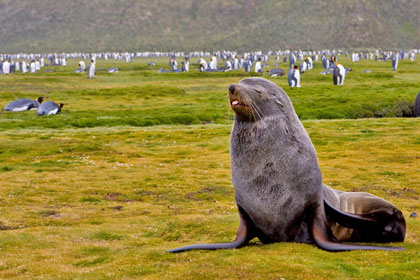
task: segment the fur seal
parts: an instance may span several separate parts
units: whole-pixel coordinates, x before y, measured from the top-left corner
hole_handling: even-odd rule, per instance
[[[406,223],[402,212],[389,202],[372,194],[364,192],[347,192],[336,190],[323,184],[324,199],[332,206],[342,211],[354,214],[358,214],[370,219],[378,221],[374,226],[365,225],[354,228],[349,228],[341,225],[336,222],[331,222],[330,227],[334,236],[338,241],[361,242],[379,242],[383,243],[390,242],[400,242],[404,241],[406,232]],[[328,206],[326,206],[327,217],[329,215]]]
[[[309,137],[297,116],[290,100],[286,93],[274,83],[262,78],[247,78],[229,87],[229,98],[231,106],[235,113],[235,118],[231,136],[230,150],[232,175],[232,182],[235,189],[235,200],[239,211],[240,223],[236,240],[228,243],[191,245],[171,250],[167,252],[179,252],[196,249],[204,249],[208,250],[238,248],[245,246],[256,236],[262,243],[287,242],[314,243],[322,249],[330,251],[362,250],[403,250],[399,247],[380,247],[340,243],[336,241],[330,230],[324,206],[322,178],[315,150]],[[375,222],[356,214],[347,214],[332,207],[328,207],[335,221],[346,220],[348,224],[373,223]]]
[[[414,113],[415,117],[420,117],[420,91],[419,91],[416,98],[414,108]]]

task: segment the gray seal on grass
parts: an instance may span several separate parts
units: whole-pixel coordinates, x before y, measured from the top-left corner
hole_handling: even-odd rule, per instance
[[[371,219],[340,211],[324,201],[322,178],[315,150],[309,137],[297,116],[290,100],[286,93],[274,83],[262,78],[247,78],[229,87],[229,98],[231,106],[235,113],[235,118],[231,136],[230,146],[232,181],[235,191],[235,198],[239,213],[240,223],[236,240],[232,242],[213,244],[199,244],[187,246],[167,251],[172,253],[198,249],[208,250],[238,248],[248,245],[249,241],[256,237],[263,243],[286,242],[313,243],[324,250],[333,251],[360,250],[402,250],[402,247],[381,247],[340,243],[335,240],[328,223],[326,209],[333,214],[334,219],[338,222],[342,219],[350,226],[376,223]],[[330,207],[324,208],[325,202]]]

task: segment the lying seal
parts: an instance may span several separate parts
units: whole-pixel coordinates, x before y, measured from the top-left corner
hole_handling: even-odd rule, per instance
[[[232,180],[235,190],[235,198],[239,212],[240,222],[236,240],[232,242],[216,244],[197,244],[171,250],[168,252],[179,252],[187,250],[200,249],[212,250],[217,249],[239,248],[247,245],[250,240],[256,237],[263,243],[284,242],[316,243],[320,248],[330,251],[363,250],[400,250],[404,248],[366,246],[340,243],[336,242],[329,228],[324,206],[322,179],[315,150],[306,131],[298,118],[286,93],[274,83],[261,78],[247,78],[229,88],[229,97],[231,106],[235,113],[235,119],[231,136],[230,152],[231,157]],[[368,224],[375,222],[355,214],[347,214],[332,207],[328,207],[336,221],[345,220],[351,225],[361,221]]]
[[[326,207],[327,216],[329,216],[329,205],[348,213],[357,214],[377,222],[366,225],[362,223],[354,225],[346,225],[353,228],[346,227],[334,221],[329,224],[334,236],[338,241],[361,242],[400,242],[404,241],[406,232],[406,223],[402,212],[389,202],[372,194],[361,192],[347,192],[336,190],[323,184],[324,199],[329,203]]]

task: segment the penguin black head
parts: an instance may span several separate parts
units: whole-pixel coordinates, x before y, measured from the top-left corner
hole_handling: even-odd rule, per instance
[[[45,99],[45,97],[38,97],[37,99],[38,103],[42,103]]]
[[[61,103],[56,104],[61,108],[59,109],[63,108],[64,104],[65,105],[67,104]]]

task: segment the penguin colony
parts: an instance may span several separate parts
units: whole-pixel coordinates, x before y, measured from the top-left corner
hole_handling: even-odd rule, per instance
[[[397,71],[399,61],[406,59],[413,62],[416,55],[420,53],[420,49],[404,51],[395,51],[357,52],[349,53],[348,51],[336,50],[306,51],[289,49],[285,50],[262,52],[245,52],[241,57],[237,52],[227,51],[220,51],[212,53],[199,51],[186,54],[182,52],[142,52],[132,53],[126,52],[120,53],[116,52],[98,53],[24,54],[0,54],[0,74],[8,75],[18,72],[25,74],[30,73],[34,74],[42,69],[46,72],[54,72],[54,69],[44,68],[48,66],[56,66],[67,67],[67,59],[80,59],[76,73],[87,73],[87,78],[94,79],[96,72],[96,65],[97,59],[107,60],[111,59],[124,61],[131,64],[133,58],[169,57],[169,69],[159,69],[158,73],[172,72],[177,73],[190,72],[190,58],[197,58],[198,72],[224,72],[240,70],[262,74],[268,73],[269,77],[277,77],[285,75],[285,71],[277,67],[280,60],[284,63],[289,61],[288,77],[288,83],[290,87],[301,87],[301,78],[305,72],[313,70],[313,63],[321,61],[323,69],[319,74],[326,75],[332,74],[333,85],[343,86],[346,75],[351,69],[338,63],[338,56],[343,55],[350,58],[353,63],[363,59],[381,62],[391,61],[392,70]],[[2,110],[16,112],[30,110],[38,110],[43,100],[20,99],[12,102]],[[64,104],[47,102],[37,115],[49,115],[59,113]],[[111,67],[106,70],[107,73],[119,73],[119,68]],[[275,56],[274,68],[269,69],[268,60]],[[218,61],[223,61],[224,65],[218,68]],[[181,68],[178,64],[177,59],[182,58]],[[153,67],[156,63],[149,61],[148,66]],[[363,73],[371,73],[371,70],[364,70]],[[89,66],[86,66],[85,60],[90,61]],[[207,56],[209,60],[205,61]]]

